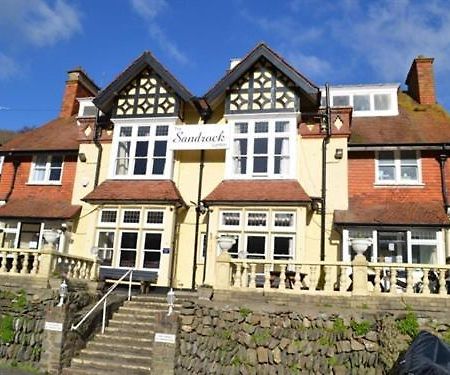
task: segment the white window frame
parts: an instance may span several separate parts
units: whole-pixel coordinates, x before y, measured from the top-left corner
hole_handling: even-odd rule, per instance
[[[229,124],[232,128],[230,146],[226,151],[225,179],[247,179],[251,178],[266,179],[290,179],[295,178],[296,174],[297,148],[297,114],[272,114],[227,115],[226,118]],[[254,152],[254,140],[258,138],[268,138],[267,163],[267,173],[253,172]],[[275,160],[275,138],[287,138],[289,147],[287,167],[287,171],[274,174]],[[234,168],[234,139],[247,139],[247,166],[245,174],[235,173]],[[268,122],[268,133],[255,133],[255,124],[259,122]],[[237,123],[248,123],[248,132],[244,134],[240,133],[235,133],[235,127]],[[289,128],[287,132],[275,132],[276,122],[287,122]]]
[[[375,185],[406,185],[421,186],[423,185],[422,178],[422,169],[421,154],[419,150],[400,150],[381,150],[375,152]],[[401,178],[401,151],[415,151],[416,155],[417,167],[417,180],[405,180]],[[380,165],[379,162],[379,158],[380,152],[394,152],[394,166],[395,180],[380,180],[379,169]]]
[[[296,243],[296,234],[294,233],[278,233],[274,232],[271,236],[271,250],[270,258],[274,260],[279,260],[279,258],[277,259],[275,257],[274,247],[275,243],[275,239],[276,237],[285,238],[292,238],[292,245],[290,249],[289,250],[289,261],[295,260],[294,259]]]
[[[29,177],[28,184],[37,185],[61,185],[63,176],[65,158],[64,155],[58,155],[50,154],[46,156],[45,173],[43,180],[34,180],[33,177],[36,165],[36,160],[39,155],[34,155],[32,161]],[[58,180],[49,180],[50,176],[51,169],[52,169],[51,165],[53,157],[59,156],[62,158],[61,167],[61,172]]]
[[[247,250],[245,250],[245,254],[244,258],[247,259],[252,259],[265,260],[269,258],[270,259],[271,255],[268,248],[269,246],[269,235],[268,233],[256,232],[245,232],[244,235],[245,246],[246,247],[242,246],[238,250],[238,256],[241,251],[242,251],[247,248],[248,238],[249,237],[263,237],[265,238],[265,242],[264,255],[260,257],[252,258],[248,258],[249,254]]]
[[[272,232],[295,232],[296,224],[296,213],[293,211],[278,211],[273,210],[272,213],[270,223],[270,228]],[[276,226],[275,223],[275,218],[277,214],[292,214],[293,216],[293,221],[292,225],[284,227]]]
[[[222,230],[228,230],[233,231],[242,227],[242,217],[243,219],[242,211],[234,210],[222,210],[220,211],[219,220],[219,229]],[[223,215],[228,213],[239,214],[239,224],[237,225],[227,225],[223,223]]]
[[[140,227],[143,219],[142,216],[142,209],[140,208],[126,207],[128,208],[122,208],[120,214],[120,226],[123,227]],[[139,221],[137,222],[127,223],[124,221],[125,213],[130,211],[139,212]]]
[[[244,225],[245,231],[250,232],[254,232],[267,231],[269,226],[270,218],[270,213],[267,209],[267,211],[262,211],[252,210],[250,211],[246,211],[245,216],[245,221]],[[252,226],[248,224],[249,216],[252,214],[256,214],[260,215],[264,214],[266,218],[266,224],[263,226]]]
[[[112,254],[111,261],[111,266],[106,266],[109,267],[113,267],[114,265],[115,260],[116,256],[116,252],[115,250],[117,247],[118,236],[118,232],[115,228],[103,227],[99,227],[96,229],[95,244],[96,248],[97,247],[98,251],[103,250],[101,249],[111,250]],[[99,244],[99,240],[100,234],[101,232],[106,233],[110,232],[114,234],[113,247],[111,248],[100,247]]]
[[[116,208],[109,208],[105,207],[100,210],[98,216],[98,221],[97,223],[98,227],[105,228],[115,228],[120,219],[119,214],[120,216],[119,210]],[[115,222],[103,222],[102,219],[102,213],[105,211],[112,211],[116,212],[116,218]]]
[[[140,241],[141,244],[140,259],[137,259],[137,263],[139,262],[140,269],[144,270],[159,271],[161,267],[161,263],[163,258],[163,231],[159,230],[146,230],[139,233],[141,233],[140,237],[138,234],[138,246]],[[145,253],[148,252],[158,252],[158,250],[156,249],[145,249],[145,239],[147,234],[159,234],[160,236],[160,247],[159,251],[160,255],[159,266],[158,268],[144,268]]]
[[[110,157],[109,173],[110,179],[135,179],[140,180],[163,179],[171,179],[173,170],[173,152],[170,148],[169,142],[170,128],[177,122],[178,118],[172,117],[166,118],[129,119],[112,119],[115,129],[114,131]],[[137,141],[149,141],[147,156],[147,170],[145,175],[134,175],[135,155]],[[116,163],[119,141],[130,141],[130,150],[128,158],[129,162],[128,167],[128,173],[123,175],[116,174]],[[156,141],[165,141],[167,142],[164,170],[163,174],[152,174],[153,164],[153,159],[161,159],[153,155]],[[130,137],[120,137],[120,129],[123,127],[132,127],[132,133]],[[168,134],[164,136],[156,136],[156,130],[158,126],[168,126]],[[150,127],[150,132],[149,136],[138,136],[138,128],[146,126]]]
[[[153,228],[157,229],[164,228],[165,221],[166,219],[165,210],[163,209],[155,209],[151,208],[153,209],[144,209],[143,226],[146,228]],[[161,223],[148,223],[147,220],[148,213],[150,213],[151,212],[158,212],[162,213],[163,216],[162,221]]]
[[[115,260],[114,268],[121,268],[128,269],[131,267],[125,266],[121,266],[120,263],[122,249],[121,245],[122,241],[122,237],[124,233],[137,233],[136,243],[136,247],[134,250],[136,254],[135,259],[135,264],[133,268],[137,268],[139,263],[140,248],[140,244],[142,240],[141,232],[139,229],[133,228],[127,229],[129,228],[124,228],[116,231],[118,240],[117,245],[117,255]],[[133,249],[129,248],[124,248],[125,251],[133,251]]]

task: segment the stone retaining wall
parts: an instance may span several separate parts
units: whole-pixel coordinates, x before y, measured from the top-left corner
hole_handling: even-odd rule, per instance
[[[288,310],[269,311],[259,310],[233,306],[208,302],[190,302],[184,304],[180,317],[180,331],[178,337],[178,353],[175,368],[175,374],[309,374],[383,374],[393,367],[400,353],[407,348],[413,336],[420,327],[449,338],[450,320],[437,320],[423,317],[418,319],[412,310],[396,316],[389,314],[360,313],[356,315],[314,312],[304,313]]]

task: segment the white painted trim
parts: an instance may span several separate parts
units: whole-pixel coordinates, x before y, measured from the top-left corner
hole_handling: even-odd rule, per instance
[[[402,160],[400,156],[402,151],[408,151],[406,150],[400,150],[396,149],[394,150],[389,150],[375,151],[375,177],[374,186],[419,186],[417,187],[424,186],[422,179],[422,161],[421,154],[420,150],[411,150],[416,152],[417,172],[417,180],[401,180],[401,160]],[[379,175],[379,156],[380,152],[393,152],[394,156],[394,168],[395,180],[380,180]]]
[[[65,161],[65,155],[46,154],[46,161],[44,175],[44,180],[33,180],[33,176],[36,164],[36,160],[39,155],[35,155],[33,156],[29,174],[29,179],[28,177],[27,185],[62,185],[62,181],[63,177]],[[61,168],[61,172],[58,180],[50,180],[51,165],[53,157],[60,156],[62,157]]]

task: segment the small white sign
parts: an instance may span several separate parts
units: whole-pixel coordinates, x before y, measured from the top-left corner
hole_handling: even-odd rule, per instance
[[[214,149],[226,149],[229,147],[230,133],[230,125],[206,124],[208,125],[186,125],[170,127],[169,143],[168,145],[169,149],[176,150],[191,150]]]
[[[154,341],[157,342],[173,344],[175,344],[176,335],[174,334],[155,333],[155,337]]]
[[[63,328],[63,324],[62,323],[54,322],[50,322],[46,321],[45,324],[44,328],[45,330],[54,331],[62,332]]]

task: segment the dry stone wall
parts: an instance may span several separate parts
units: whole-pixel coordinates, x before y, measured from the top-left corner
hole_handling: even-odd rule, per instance
[[[383,374],[393,367],[400,353],[407,348],[413,335],[423,328],[448,338],[450,322],[418,317],[410,310],[401,315],[364,313],[354,316],[346,314],[302,313],[291,311],[258,312],[242,307],[218,306],[189,302],[184,304],[180,317],[180,329],[175,370],[175,374],[330,374]]]

